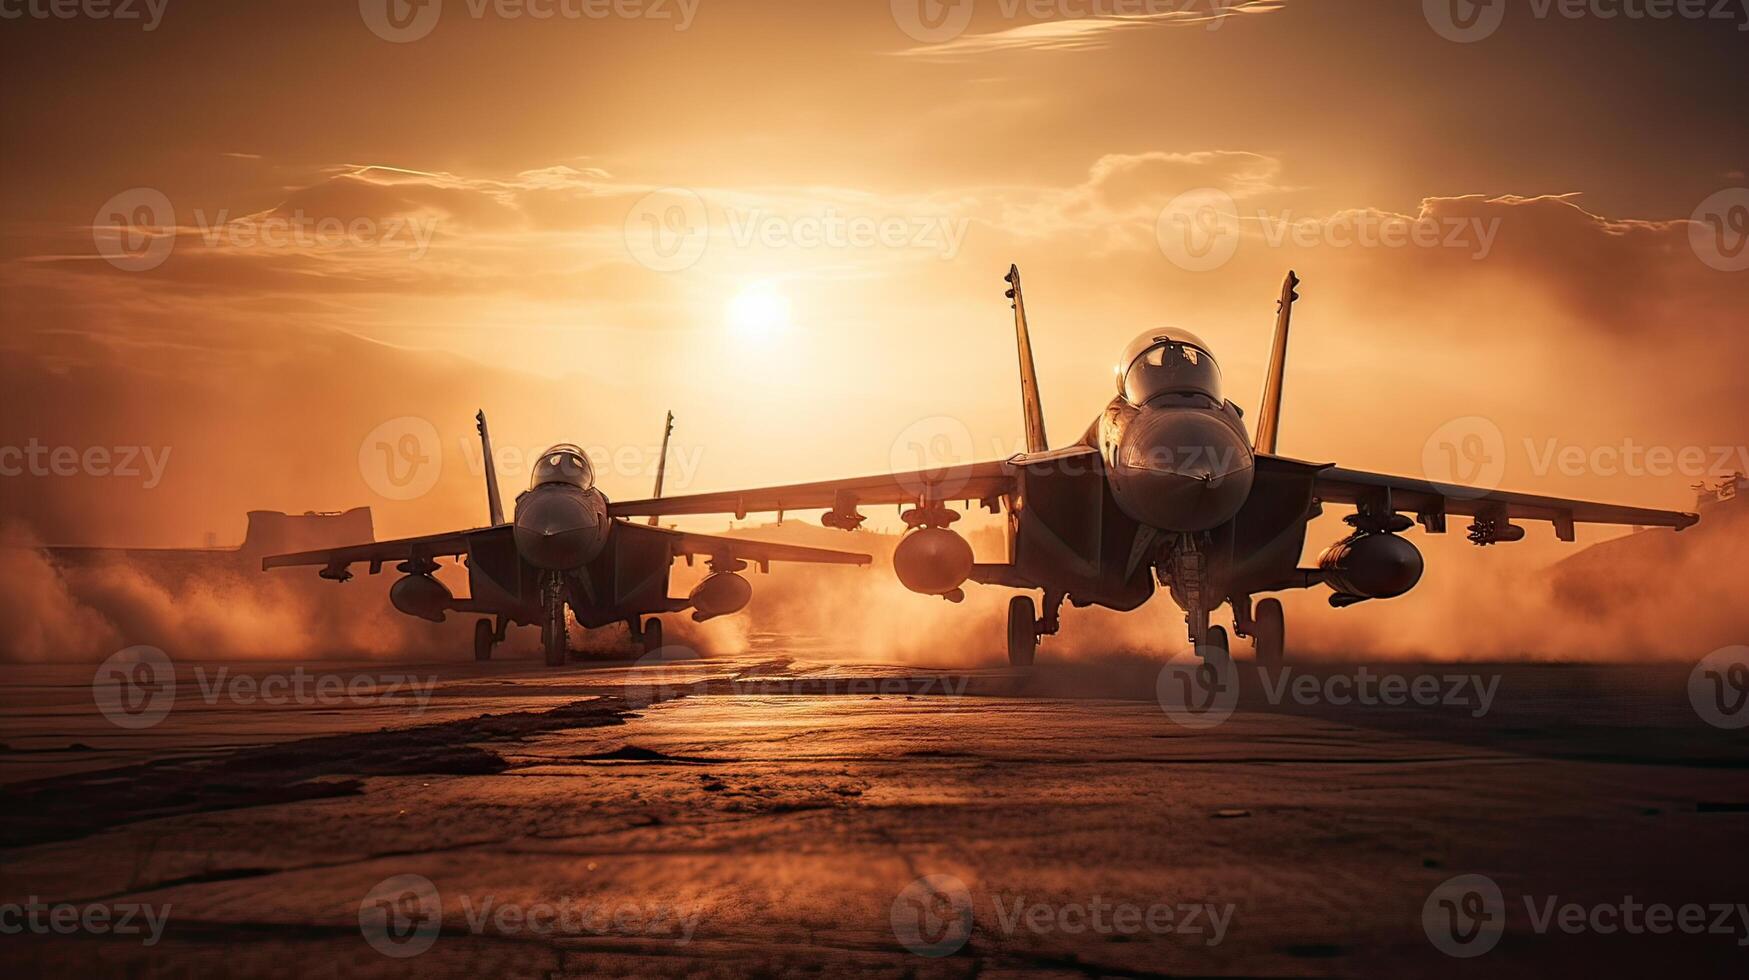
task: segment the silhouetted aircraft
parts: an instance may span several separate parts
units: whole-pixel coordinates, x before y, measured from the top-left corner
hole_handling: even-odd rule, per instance
[[[611,514],[628,516],[826,509],[825,526],[852,530],[865,519],[858,506],[899,504],[909,530],[894,555],[895,572],[910,590],[960,601],[965,581],[1043,592],[1043,618],[1038,618],[1031,595],[1010,599],[1007,654],[1014,665],[1031,664],[1039,637],[1057,632],[1061,602],[1129,611],[1151,598],[1157,579],[1186,613],[1189,638],[1204,660],[1229,660],[1227,631],[1208,622],[1215,606],[1231,604],[1237,634],[1252,637],[1261,663],[1278,662],[1284,654],[1285,630],[1279,599],[1252,600],[1257,594],[1328,585],[1335,607],[1403,595],[1416,585],[1423,571],[1423,556],[1401,533],[1419,522],[1428,533],[1445,533],[1448,515],[1470,517],[1469,538],[1479,546],[1523,539],[1519,521],[1549,521],[1561,540],[1572,541],[1577,522],[1688,528],[1696,515],[1444,484],[1299,461],[1276,455],[1289,327],[1299,281],[1290,271],[1282,291],[1256,438],[1249,439],[1240,408],[1223,396],[1220,371],[1207,344],[1179,328],[1148,331],[1127,346],[1118,362],[1117,395],[1073,446],[1048,449],[1018,268],[1007,275],[1017,338],[1027,451],[1012,458],[908,473],[613,504]],[[949,528],[961,515],[946,505],[961,500],[1008,512],[1009,564],[978,564],[967,541]],[[1350,534],[1323,552],[1314,568],[1299,567],[1308,524],[1329,504],[1353,506]]]
[[[367,562],[372,575],[391,561],[404,576],[391,586],[390,601],[402,613],[440,623],[449,611],[485,614],[475,625],[475,658],[485,660],[511,624],[540,624],[547,665],[561,665],[567,657],[567,605],[581,627],[592,629],[623,621],[648,653],[662,646],[661,614],[692,609],[698,622],[741,610],[751,598],[751,584],[739,574],[750,562],[767,571],[771,561],[868,565],[869,555],[695,534],[612,518],[610,501],[594,484],[594,471],[584,451],[566,443],[545,450],[533,469],[529,488],[515,499],[513,520],[505,520],[484,411],[476,419],[482,445],[491,523],[488,527],[266,557],[262,569],[300,565],[321,565],[320,577],[343,583],[352,577],[349,565]],[[683,600],[668,597],[669,574],[674,558],[707,557],[711,573]],[[465,557],[470,597],[457,598],[433,576],[439,557]],[[661,449],[664,463],[673,420],[670,413]],[[655,493],[661,494],[663,466],[659,464]]]

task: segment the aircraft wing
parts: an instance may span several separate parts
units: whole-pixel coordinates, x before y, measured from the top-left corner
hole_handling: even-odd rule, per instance
[[[858,505],[913,504],[925,497],[938,501],[990,500],[1015,490],[1014,466],[1025,457],[1014,460],[992,461],[927,470],[747,490],[666,497],[610,503],[608,512],[615,517],[732,514],[741,519],[750,513],[828,509],[846,514]]]
[[[1313,493],[1324,502],[1359,505],[1363,502],[1380,502],[1394,512],[1411,513],[1430,531],[1443,531],[1445,515],[1461,515],[1503,524],[1518,521],[1550,521],[1562,541],[1573,541],[1575,523],[1669,527],[1680,531],[1699,522],[1696,514],[1454,485],[1330,466],[1317,468]]]
[[[263,570],[281,567],[315,565],[325,566],[324,577],[350,577],[347,567],[354,563],[368,562],[374,575],[384,563],[414,560],[434,560],[439,557],[461,557],[469,552],[469,537],[484,533],[512,534],[511,525],[506,525],[468,530],[270,556],[262,559]]]
[[[654,534],[668,538],[673,555],[697,555],[717,559],[738,559],[765,567],[772,561],[782,562],[869,565],[873,559],[869,555],[802,546],[781,544],[725,536],[701,534],[621,522],[613,533]]]

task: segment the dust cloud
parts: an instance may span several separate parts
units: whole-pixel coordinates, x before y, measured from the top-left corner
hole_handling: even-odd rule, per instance
[[[1721,511],[1687,533],[1651,530],[1600,543],[1551,565],[1544,549],[1517,556],[1505,545],[1467,561],[1460,533],[1441,539],[1413,536],[1428,554],[1428,576],[1410,596],[1335,610],[1323,588],[1285,595],[1293,656],[1316,660],[1356,659],[1604,661],[1691,660],[1749,638],[1749,608],[1741,601],[1749,567],[1749,507]],[[87,662],[139,643],[193,659],[462,659],[469,656],[471,616],[433,625],[401,615],[387,603],[391,573],[338,585],[317,580],[308,568],[261,573],[250,560],[228,552],[92,552],[67,559],[23,546],[0,549],[0,659],[29,662]],[[970,585],[961,604],[910,593],[890,570],[897,534],[836,532],[793,522],[732,532],[747,537],[872,553],[872,567],[774,565],[769,575],[749,571],[755,594],[747,612],[698,624],[682,613],[665,617],[667,642],[709,654],[745,651],[759,634],[776,634],[800,656],[949,667],[1003,664],[1007,589]],[[1040,657],[1063,660],[1161,658],[1184,649],[1182,616],[1166,595],[1131,613],[1063,607],[1061,634],[1044,640]],[[624,629],[572,630],[572,644],[584,652],[609,653],[628,648]],[[532,656],[538,643],[533,629],[512,629],[500,656]],[[671,594],[684,595],[706,572],[677,563]],[[998,561],[987,529],[970,533],[982,561]],[[439,574],[457,594],[466,594],[465,572],[447,564]]]

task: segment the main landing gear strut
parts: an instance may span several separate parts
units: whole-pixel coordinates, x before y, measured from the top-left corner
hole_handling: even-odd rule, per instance
[[[627,621],[632,640],[638,645],[643,655],[647,656],[654,653],[663,647],[663,625],[660,619],[652,616],[641,621],[635,617]]]
[[[496,644],[504,640],[509,623],[505,618],[500,616],[495,620],[483,618],[476,621],[474,629],[474,656],[477,661],[490,661],[492,651]]]
[[[1059,611],[1066,594],[1047,590],[1044,596],[1045,613],[1043,618],[1036,618],[1033,597],[1025,595],[1011,597],[1008,614],[1007,647],[1010,665],[1017,667],[1030,667],[1034,662],[1038,641],[1041,636],[1055,635],[1060,629]]]
[[[1258,665],[1265,667],[1281,666],[1285,658],[1285,622],[1281,602],[1274,598],[1263,599],[1253,607],[1249,595],[1232,599],[1235,618],[1235,631],[1241,636],[1248,636],[1252,640]]]

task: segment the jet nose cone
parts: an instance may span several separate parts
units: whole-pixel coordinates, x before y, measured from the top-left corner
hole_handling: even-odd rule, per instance
[[[1216,413],[1193,409],[1153,409],[1134,418],[1118,446],[1112,473],[1112,488],[1119,505],[1132,519],[1164,531],[1198,531],[1211,529],[1232,519],[1248,498],[1254,477],[1254,460],[1250,449],[1236,429]]]
[[[557,570],[574,569],[590,561],[600,552],[604,542],[605,510],[598,495],[568,487],[542,487],[529,492],[518,501],[513,532],[518,552],[526,561],[540,568]]]

